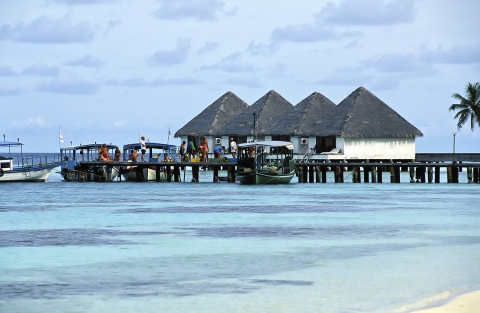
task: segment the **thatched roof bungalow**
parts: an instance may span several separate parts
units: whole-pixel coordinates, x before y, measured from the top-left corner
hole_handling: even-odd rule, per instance
[[[348,96],[339,104],[323,119],[319,121],[306,130],[306,135],[316,137],[316,153],[325,153],[334,149],[340,149],[340,153],[322,155],[323,158],[334,159],[349,159],[353,158],[364,159],[405,159],[409,160],[415,158],[415,137],[423,136],[422,132],[407,121],[389,106],[363,87],[359,87]]]

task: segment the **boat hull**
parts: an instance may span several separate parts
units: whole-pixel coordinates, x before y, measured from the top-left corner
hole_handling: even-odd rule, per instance
[[[266,184],[289,184],[292,179],[295,173],[293,172],[285,174],[274,174],[261,172],[251,171],[253,172],[237,173],[237,180],[242,184],[259,184],[257,185]]]
[[[0,178],[0,182],[45,182],[48,177],[53,169],[54,168],[45,168],[32,171],[15,170],[9,171],[4,171],[2,176]]]
[[[107,181],[112,181],[118,177],[119,171],[118,167],[99,166],[92,169],[87,172],[83,172],[66,168],[62,168],[61,175],[65,181],[73,181],[77,182],[92,181],[100,181],[98,182]]]
[[[149,168],[143,168],[142,170],[143,176],[143,180],[141,176],[137,177],[137,171],[138,171],[137,167],[132,167],[123,172],[122,175],[125,181],[156,181],[156,170]],[[160,181],[167,181],[167,177],[166,172],[162,171],[160,171]],[[141,175],[139,172],[138,175]]]

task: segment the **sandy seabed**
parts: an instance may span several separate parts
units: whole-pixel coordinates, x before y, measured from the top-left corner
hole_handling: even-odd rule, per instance
[[[412,312],[413,313],[480,313],[480,290],[472,292],[466,294],[460,295],[444,305],[437,307],[430,308]]]

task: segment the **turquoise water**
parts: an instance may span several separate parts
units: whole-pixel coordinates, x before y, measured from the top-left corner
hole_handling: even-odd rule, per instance
[[[213,173],[201,171],[201,183],[69,183],[61,181],[60,175],[53,172],[46,183],[1,184],[0,209],[0,312],[333,312],[406,312],[421,307],[420,300],[446,291],[461,293],[480,288],[480,208],[478,197],[480,184],[466,184],[465,174],[460,178],[461,184],[351,184],[299,184],[294,182],[284,186],[248,186],[224,183],[210,183]],[[403,173],[402,181],[408,181],[408,173]]]

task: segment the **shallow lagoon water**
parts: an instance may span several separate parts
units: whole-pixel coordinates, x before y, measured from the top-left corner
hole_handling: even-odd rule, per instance
[[[60,174],[53,173],[46,183],[0,184],[0,312],[291,312],[407,312],[427,304],[418,301],[447,291],[457,294],[480,288],[480,207],[478,203],[479,184],[389,184],[334,184],[292,184],[280,186],[248,186],[225,183],[210,183],[213,173],[201,171],[201,183],[69,183],[61,181]],[[408,181],[408,173],[402,173],[402,181]]]

